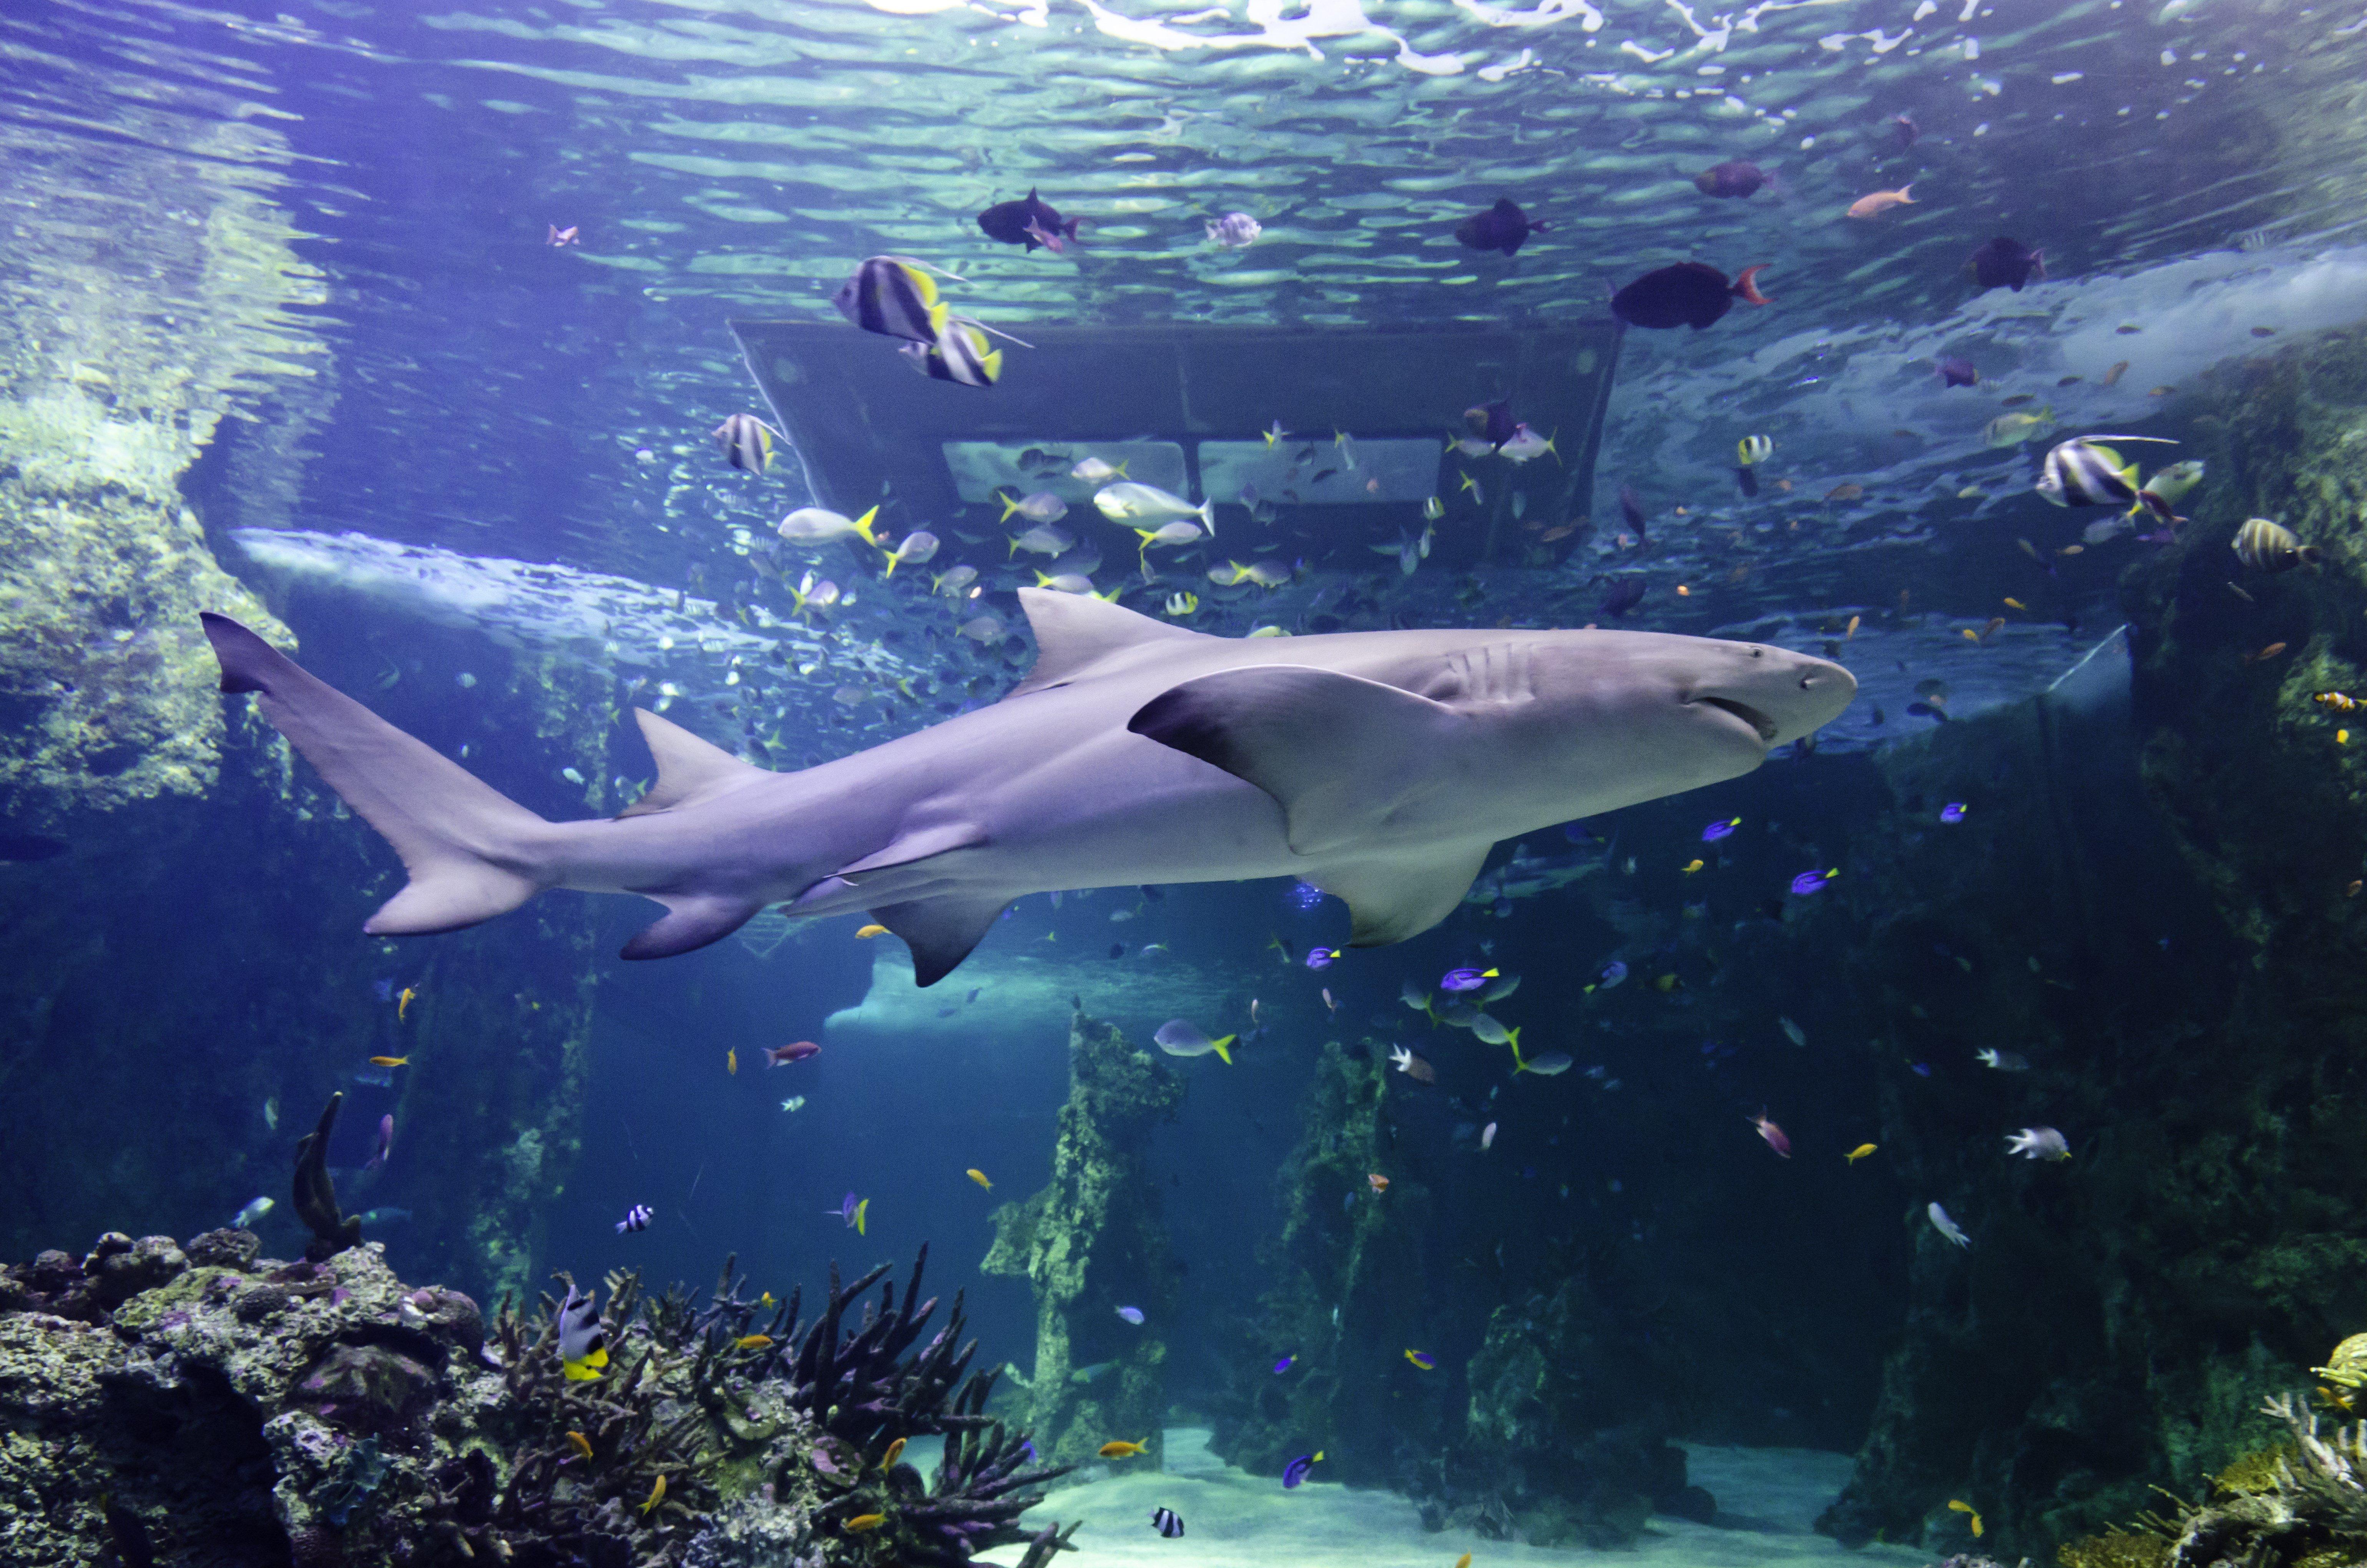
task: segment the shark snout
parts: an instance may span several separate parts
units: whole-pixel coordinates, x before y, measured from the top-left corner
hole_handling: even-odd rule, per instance
[[[1764,745],[1771,747],[1801,738],[1838,717],[1853,699],[1857,683],[1847,669],[1830,661],[1772,646],[1750,644],[1747,659],[1726,677],[1702,683],[1693,693],[1693,702],[1721,709],[1751,726]]]

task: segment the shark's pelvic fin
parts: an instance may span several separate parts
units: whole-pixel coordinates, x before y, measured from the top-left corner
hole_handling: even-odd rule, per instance
[[[1438,924],[1458,907],[1482,868],[1490,845],[1434,846],[1421,859],[1399,856],[1317,868],[1307,880],[1348,903],[1354,925],[1350,945],[1360,949],[1403,941]]]
[[[306,672],[241,623],[209,612],[200,619],[221,665],[222,691],[259,693],[261,710],[355,812],[391,842],[409,871],[409,883],[368,920],[364,930],[376,935],[427,934],[463,928],[515,908],[545,885],[536,872],[537,841],[549,825],[439,754]]]
[[[974,949],[1011,901],[1005,896],[955,894],[912,901],[870,910],[872,916],[907,944],[913,959],[915,984],[922,987],[931,986],[954,969]]]
[[[658,897],[670,912],[634,936],[619,952],[626,960],[651,960],[676,956],[708,945],[734,933],[764,906],[756,900],[713,894]]]
[[[1072,682],[1092,673],[1114,656],[1133,653],[1149,644],[1217,640],[1170,622],[1160,621],[1087,595],[1075,595],[1040,588],[1018,589],[1023,609],[1038,645],[1037,659],[1025,678],[1005,699]]]
[[[982,846],[991,841],[980,825],[966,821],[946,823],[901,833],[884,848],[843,867],[834,875],[858,886],[862,875],[892,868],[913,868],[920,863],[957,850]]]
[[[1265,665],[1221,672],[1181,683],[1144,705],[1129,719],[1128,730],[1211,764],[1267,791],[1285,811],[1289,847],[1302,856],[1364,846],[1387,827],[1394,812],[1474,784],[1455,770],[1460,743],[1467,742],[1472,721],[1442,703],[1369,679],[1306,666]]]
[[[634,714],[657,767],[655,782],[646,794],[617,814],[622,818],[669,810],[719,795],[752,778],[766,776],[767,772],[726,752],[649,710],[637,708]]]

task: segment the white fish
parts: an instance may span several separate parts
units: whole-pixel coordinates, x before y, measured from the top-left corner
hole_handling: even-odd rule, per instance
[[[1114,466],[1096,457],[1087,457],[1075,464],[1070,471],[1070,477],[1085,483],[1097,483],[1112,479],[1124,480],[1127,476],[1127,463],[1123,461]]]
[[[1522,976],[1517,973],[1501,975],[1492,982],[1481,992],[1479,999],[1482,1004],[1492,1003],[1512,995],[1521,984]]]
[[[1795,1047],[1805,1048],[1808,1041],[1805,1029],[1795,1021],[1784,1016],[1779,1016],[1778,1022],[1783,1031]]]
[[[1198,506],[1157,487],[1129,481],[1108,485],[1096,493],[1093,498],[1096,507],[1112,521],[1133,527],[1147,523],[1154,526],[1172,519],[1196,517],[1211,538],[1214,533],[1214,500],[1206,500]]]
[[[1995,1070],[2009,1072],[2029,1071],[2030,1064],[2026,1058],[2015,1053],[2004,1051],[1993,1048],[1978,1051],[1976,1058],[1984,1065]]]
[[[2064,1135],[2052,1127],[2023,1128],[2018,1134],[2006,1135],[2008,1155],[2019,1154],[2031,1159],[2067,1160],[2072,1157]]]
[[[867,544],[878,545],[871,528],[878,508],[874,506],[858,518],[851,519],[841,514],[820,507],[801,507],[790,513],[776,527],[780,538],[807,543],[821,543],[851,534],[859,535]]]
[[[1483,1128],[1480,1137],[1480,1147],[1483,1152],[1491,1148],[1498,1131],[1498,1123],[1491,1121]]]
[[[1255,243],[1263,233],[1262,225],[1249,213],[1235,211],[1221,219],[1206,221],[1206,239],[1223,249],[1244,248]]]
[[[781,1108],[784,1112],[793,1113],[802,1109],[807,1102],[806,1096],[795,1096],[784,1100]]]
[[[1482,1011],[1474,1016],[1469,1026],[1475,1037],[1483,1042],[1493,1045],[1511,1045],[1517,1048],[1519,1032],[1518,1028],[1508,1028],[1500,1021]]]
[[[1497,449],[1500,454],[1517,464],[1523,463],[1550,453],[1559,459],[1554,439],[1539,436],[1524,424],[1516,424],[1512,437]]]
[[[1948,1240],[1961,1247],[1969,1247],[1969,1237],[1950,1217],[1941,1203],[1935,1200],[1929,1204],[1927,1213],[1931,1225]]]

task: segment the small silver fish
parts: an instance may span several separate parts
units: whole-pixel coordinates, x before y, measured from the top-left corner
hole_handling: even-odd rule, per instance
[[[1932,1226],[1945,1238],[1960,1247],[1969,1247],[1969,1237],[1952,1219],[1940,1202],[1934,1200],[1928,1205],[1927,1215]]]
[[[1224,250],[1245,248],[1257,241],[1263,233],[1262,225],[1249,213],[1235,211],[1219,220],[1206,220],[1206,240]]]
[[[2023,1128],[2019,1133],[2007,1135],[2007,1155],[2020,1154],[2029,1159],[2068,1160],[2071,1154],[2063,1134],[2052,1127]]]

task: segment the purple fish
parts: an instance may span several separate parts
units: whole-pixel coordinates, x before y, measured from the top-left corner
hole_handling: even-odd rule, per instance
[[[1771,177],[1756,165],[1746,160],[1731,160],[1714,166],[1694,176],[1693,183],[1704,195],[1720,199],[1748,198],[1772,183]]]
[[[823,1212],[833,1214],[850,1227],[854,1226],[858,1204],[856,1194],[851,1190],[844,1194],[841,1209]]]
[[[1455,237],[1463,245],[1478,250],[1499,250],[1508,256],[1515,255],[1532,232],[1546,232],[1547,224],[1529,219],[1520,206],[1508,198],[1501,198],[1489,210],[1464,219],[1455,228]]]
[[[1686,261],[1648,272],[1615,292],[1611,302],[1613,313],[1635,327],[1669,330],[1683,324],[1699,331],[1721,320],[1738,298],[1758,307],[1772,302],[1757,289],[1755,278],[1769,263],[1747,267],[1731,283],[1720,270],[1700,262]]]
[[[1705,843],[1721,841],[1732,835],[1738,826],[1741,819],[1736,818],[1713,822],[1704,828],[1701,835],[1701,840]]]
[[[1965,265],[1965,271],[1982,290],[2004,286],[2019,293],[2029,281],[2045,279],[2043,253],[2002,235],[1986,243],[1972,253]]]
[[[1442,978],[1440,984],[1442,990],[1451,993],[1465,993],[1478,989],[1484,983],[1487,977],[1481,971],[1468,966],[1449,970]]]
[[[1127,1305],[1121,1305],[1116,1309],[1116,1314],[1130,1324],[1140,1326],[1145,1321],[1145,1313],[1138,1307]]]
[[[818,1054],[821,1048],[816,1042],[800,1040],[782,1046],[764,1048],[768,1066],[775,1067],[801,1062]]]
[[[1623,618],[1639,605],[1646,594],[1646,580],[1640,576],[1630,576],[1615,581],[1601,603],[1598,613],[1616,619]]]
[[[1790,884],[1790,891],[1795,895],[1807,896],[1820,892],[1827,882],[1838,876],[1837,869],[1824,871],[1809,870],[1796,875]]]
[[[1599,988],[1607,990],[1615,987],[1629,976],[1629,967],[1623,960],[1612,960],[1601,972],[1598,982]]]
[[[1951,802],[1944,805],[1940,813],[1940,821],[1950,824],[1961,823],[1965,819],[1967,808],[1965,802]]]
[[[1285,1468],[1282,1480],[1285,1489],[1295,1489],[1303,1482],[1315,1461],[1313,1455],[1301,1455],[1289,1461]]]
[[[1646,537],[1648,514],[1639,497],[1631,486],[1623,484],[1619,497],[1625,521],[1641,542]]]
[[[1947,356],[1937,360],[1937,369],[1944,388],[1976,386],[1979,380],[1977,369],[1969,360],[1960,357]]]
[[[1296,1363],[1296,1355],[1286,1355],[1276,1360],[1272,1369],[1273,1374],[1279,1375],[1288,1372]]]
[[[1313,971],[1328,970],[1340,955],[1340,949],[1318,946],[1309,949],[1305,958],[1305,966]]]
[[[384,1167],[390,1155],[394,1129],[394,1119],[390,1112],[382,1117],[379,1125],[376,1152],[365,1165],[364,1170],[377,1170]]]
[[[1890,122],[1901,151],[1910,149],[1917,142],[1920,136],[1920,128],[1907,114],[1895,115]]]

